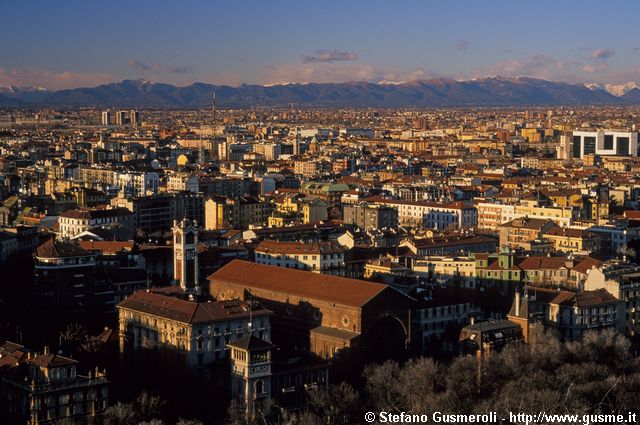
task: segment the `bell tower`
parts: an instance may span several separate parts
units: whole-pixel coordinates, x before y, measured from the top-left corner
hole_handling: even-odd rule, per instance
[[[197,253],[198,235],[197,222],[192,223],[189,219],[184,219],[179,222],[174,221],[173,231],[174,261],[174,284],[179,285],[185,291],[199,293],[200,290],[199,285],[198,262]]]
[[[271,351],[275,345],[250,334],[226,345],[230,348],[231,368],[231,396],[244,404],[246,414],[248,418],[253,418],[260,407],[260,402],[271,398]]]

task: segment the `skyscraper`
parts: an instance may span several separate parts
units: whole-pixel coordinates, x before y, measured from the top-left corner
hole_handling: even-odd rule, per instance
[[[111,114],[109,110],[106,110],[102,112],[101,117],[101,123],[103,126],[107,126],[110,125],[111,121]]]
[[[122,126],[127,124],[127,111],[118,111],[116,114],[116,123],[118,126]]]
[[[138,127],[140,124],[140,114],[138,111],[132,110],[130,112],[130,119],[129,119],[131,127]]]

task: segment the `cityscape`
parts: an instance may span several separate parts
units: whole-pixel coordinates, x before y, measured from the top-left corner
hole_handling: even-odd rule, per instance
[[[7,20],[0,49],[0,425],[334,425],[398,423],[636,424],[640,404],[640,48],[632,44],[635,3],[585,2],[579,12],[560,4],[543,35],[519,18],[544,6],[459,2],[352,2],[312,5],[246,1],[241,4],[114,1],[104,12],[96,4],[35,2],[0,5]],[[627,24],[577,39],[574,29],[614,15]],[[493,29],[482,19],[502,13],[506,23]]]

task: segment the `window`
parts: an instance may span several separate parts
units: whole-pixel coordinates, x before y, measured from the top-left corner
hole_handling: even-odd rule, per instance
[[[581,137],[579,136],[573,136],[573,157],[576,158],[581,158]]]
[[[614,146],[614,144],[613,135],[605,135],[604,138],[604,144],[603,148],[606,150],[613,150]]]
[[[584,154],[587,155],[591,155],[595,154],[596,146],[596,138],[594,137],[584,137]]]
[[[628,155],[630,154],[629,147],[629,137],[617,137],[617,143],[616,154],[619,155]]]

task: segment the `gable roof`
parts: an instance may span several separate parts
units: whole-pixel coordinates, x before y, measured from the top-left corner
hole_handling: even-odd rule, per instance
[[[189,301],[165,294],[155,292],[137,291],[119,304],[118,307],[142,312],[180,322],[189,324],[218,321],[227,319],[233,317],[242,317],[250,315],[250,310],[248,304],[238,300],[215,302],[217,301],[199,302]],[[268,310],[254,310],[251,314],[268,313]]]
[[[593,268],[596,268],[603,264],[598,260],[588,256],[585,257],[578,261],[578,263],[574,265],[573,270],[580,273],[585,274]]]
[[[319,300],[349,306],[360,307],[376,296],[386,290],[393,290],[385,285],[359,280],[292,269],[263,265],[241,260],[234,260],[229,263],[208,277],[209,281],[213,284],[217,282],[245,286],[243,287],[281,292],[305,298]]]
[[[310,242],[264,240],[262,240],[255,249],[256,252],[272,254],[284,254],[288,255],[293,254],[320,254],[343,253],[344,249],[342,246],[335,242],[330,241]]]
[[[551,269],[556,270],[562,268],[566,268],[567,261],[565,257],[557,257],[535,256],[531,256],[533,257],[528,257],[521,261],[518,265],[519,268],[523,270],[539,270],[544,269],[546,270]]]
[[[40,258],[53,258],[76,257],[90,256],[92,254],[84,249],[73,243],[54,239],[50,239],[36,248],[36,256]]]
[[[63,367],[74,365],[78,363],[77,361],[69,358],[51,353],[47,353],[45,354],[37,355],[29,360],[29,362],[40,367],[46,368],[50,368]]]

